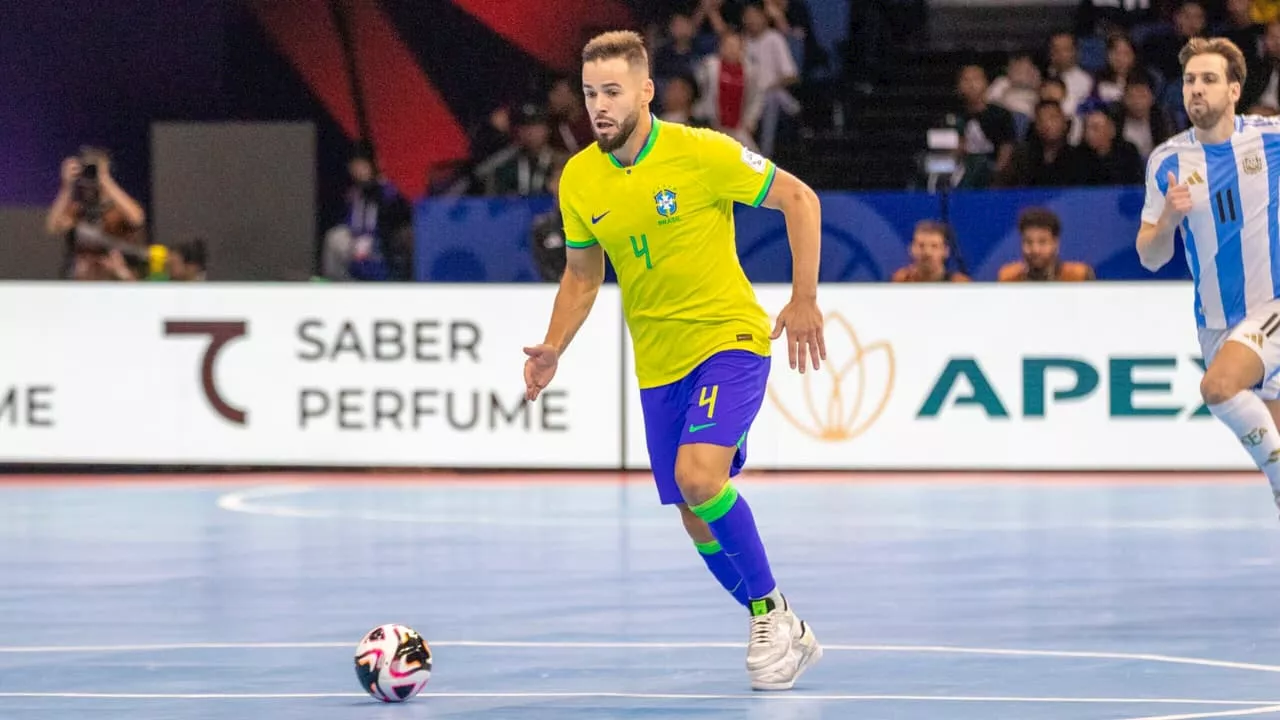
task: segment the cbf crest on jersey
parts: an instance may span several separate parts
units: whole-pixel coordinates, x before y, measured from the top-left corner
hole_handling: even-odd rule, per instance
[[[679,221],[679,217],[675,217],[678,209],[677,191],[671,187],[661,187],[654,195],[655,209],[662,219],[658,222],[659,226],[670,224]]]

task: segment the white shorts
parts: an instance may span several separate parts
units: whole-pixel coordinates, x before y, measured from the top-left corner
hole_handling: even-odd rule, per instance
[[[1264,377],[1261,383],[1252,389],[1265,400],[1280,400],[1280,298],[1262,305],[1231,329],[1215,329],[1199,328],[1198,336],[1206,368],[1211,363],[1224,342],[1231,340],[1240,342],[1255,352],[1264,364]]]

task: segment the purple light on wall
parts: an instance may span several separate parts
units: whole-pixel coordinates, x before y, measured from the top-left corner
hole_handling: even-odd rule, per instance
[[[0,4],[0,27],[5,28],[0,48],[0,173],[0,204],[42,204],[50,202],[57,191],[60,162],[84,143],[110,146],[117,158],[112,168],[123,187],[140,200],[148,199],[148,125],[155,120],[188,120],[217,118],[222,103],[225,19],[233,0],[119,0],[91,4],[76,0],[7,0]]]

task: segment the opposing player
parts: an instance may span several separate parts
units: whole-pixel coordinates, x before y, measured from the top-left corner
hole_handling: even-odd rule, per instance
[[[714,577],[751,613],[746,665],[753,689],[789,690],[802,672],[821,657],[821,649],[810,626],[799,619],[777,587],[749,505],[733,484],[745,461],[748,431],[763,401],[770,364],[770,342],[786,331],[790,366],[803,372],[810,362],[815,370],[825,358],[822,315],[816,300],[820,243],[820,208],[816,194],[796,178],[722,133],[659,121],[648,109],[655,93],[641,36],[620,30],[595,37],[583,50],[583,88],[597,143],[572,157],[561,174],[560,193],[568,260],[543,344],[525,348],[526,397],[532,401],[550,383],[563,353],[588,316],[604,276],[606,252],[617,272],[627,325],[633,341],[649,455],[661,503],[678,506],[685,527]],[[783,211],[794,258],[792,296],[772,328],[737,259],[733,215],[735,201]]]
[[[1154,272],[1173,258],[1175,230],[1180,230],[1194,283],[1194,312],[1206,367],[1200,391],[1212,414],[1233,431],[1269,480],[1276,502],[1280,506],[1280,441],[1276,419],[1280,414],[1280,300],[1280,228],[1277,189],[1280,179],[1280,122],[1256,116],[1236,116],[1235,109],[1246,74],[1245,58],[1238,47],[1225,38],[1194,38],[1181,51],[1184,106],[1193,127],[1158,146],[1150,155],[1146,180],[1146,200],[1136,246],[1143,265]]]

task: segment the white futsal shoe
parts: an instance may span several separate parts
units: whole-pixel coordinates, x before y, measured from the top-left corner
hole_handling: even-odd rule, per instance
[[[794,615],[784,597],[780,607],[770,598],[753,601],[746,663],[753,690],[790,690],[800,675],[822,657],[822,649],[809,625]]]

